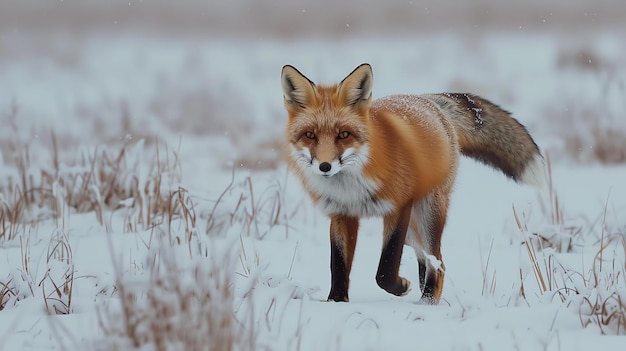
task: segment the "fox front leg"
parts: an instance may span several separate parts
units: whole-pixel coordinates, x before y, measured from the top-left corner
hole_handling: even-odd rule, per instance
[[[357,237],[359,222],[358,218],[339,215],[331,216],[330,235],[330,240],[331,260],[330,264],[331,272],[331,288],[328,297],[328,301],[338,301],[348,302],[349,277],[350,273],[355,249]]]

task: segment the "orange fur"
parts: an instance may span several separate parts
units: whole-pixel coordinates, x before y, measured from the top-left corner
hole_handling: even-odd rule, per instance
[[[397,115],[400,111],[392,111],[382,109],[374,109],[368,129],[372,130],[370,142],[381,147],[372,148],[370,163],[366,165],[363,172],[364,176],[374,180],[382,185],[376,196],[382,199],[388,199],[397,207],[416,201],[422,198],[445,180],[449,174],[452,166],[452,152],[448,138],[442,126],[435,130],[426,129],[414,121],[406,121]],[[430,115],[423,115],[422,118],[431,118],[435,120],[439,117],[434,113]]]

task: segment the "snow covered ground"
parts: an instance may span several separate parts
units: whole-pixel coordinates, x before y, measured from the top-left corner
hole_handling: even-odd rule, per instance
[[[593,149],[599,137],[588,130],[592,126],[626,134],[625,111],[626,43],[616,34],[598,32],[586,35],[511,33],[473,37],[440,34],[393,39],[381,38],[293,41],[265,41],[137,36],[50,36],[36,39],[20,32],[3,37],[0,50],[11,54],[0,58],[0,204],[0,350],[117,349],[183,349],[192,347],[283,350],[384,350],[391,349],[482,350],[622,350],[625,340],[626,304],[626,166],[599,164]],[[414,283],[407,297],[394,297],[377,288],[374,278],[380,249],[382,222],[370,218],[362,224],[351,277],[350,303],[325,303],[330,283],[328,220],[317,212],[279,157],[285,119],[279,80],[281,65],[292,64],[316,82],[336,82],[364,61],[373,65],[375,98],[394,93],[469,91],[485,96],[514,113],[551,155],[553,191],[518,186],[493,171],[466,159],[462,161],[442,246],[447,270],[442,302],[437,306],[418,305],[417,266],[412,250],[405,250],[400,273]],[[564,135],[581,135],[582,147],[573,152]]]

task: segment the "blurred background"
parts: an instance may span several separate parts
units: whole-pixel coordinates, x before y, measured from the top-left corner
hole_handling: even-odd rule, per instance
[[[24,1],[16,0],[3,0],[0,15],[0,24],[5,35],[12,31],[47,32],[54,31],[79,33],[136,31],[161,35],[181,35],[268,38],[325,37],[400,34],[443,31],[495,31],[524,29],[537,31],[548,30],[581,31],[610,28],[623,25],[626,12],[626,4],[618,0],[561,0],[553,1],[537,0],[515,1],[481,0],[464,1],[416,0],[351,0],[343,1],[321,0],[240,0],[214,1],[190,0],[175,2],[164,0],[99,1],[91,0]]]
[[[225,170],[234,163],[250,168],[274,168],[278,163],[285,116],[279,82],[281,65],[293,64],[314,81],[337,82],[361,62],[372,63],[376,79],[374,95],[452,91],[469,91],[484,95],[507,108],[537,135],[543,148],[553,150],[554,156],[581,162],[626,163],[625,80],[626,2],[615,0],[504,1],[492,0],[456,1],[417,0],[365,1],[296,0],[168,1],[163,0],[141,1],[34,1],[2,0],[0,7],[0,141],[4,163],[13,163],[10,150],[18,144],[35,143],[50,145],[52,133],[58,136],[59,148],[71,150],[81,144],[126,142],[131,138],[145,138],[149,142],[158,138],[174,145],[182,138],[193,149],[211,150]]]

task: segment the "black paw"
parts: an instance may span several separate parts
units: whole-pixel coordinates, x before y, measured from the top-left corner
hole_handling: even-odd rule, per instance
[[[349,299],[347,294],[343,293],[339,293],[333,292],[331,291],[327,299],[327,301],[332,302],[330,301],[339,302],[349,302]]]

